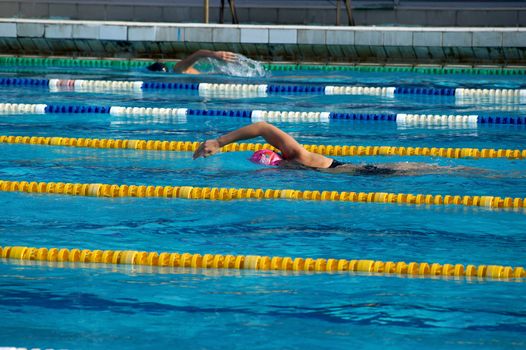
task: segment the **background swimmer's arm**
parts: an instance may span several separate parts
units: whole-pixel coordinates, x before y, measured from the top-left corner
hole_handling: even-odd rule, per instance
[[[255,138],[261,136],[271,145],[280,150],[285,159],[297,162],[310,167],[323,168],[328,168],[332,162],[332,159],[307,151],[291,136],[280,129],[266,122],[258,122],[241,128],[224,135],[214,140],[209,140],[201,144],[194,154],[192,158],[206,157],[217,153],[221,147],[237,141]]]
[[[177,63],[174,67],[174,72],[181,73],[199,74],[199,71],[192,67],[199,59],[207,57],[214,58],[220,60],[231,62],[236,60],[236,54],[231,52],[223,51],[199,50]]]

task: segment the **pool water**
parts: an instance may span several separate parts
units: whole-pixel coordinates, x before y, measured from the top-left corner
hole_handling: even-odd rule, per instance
[[[479,279],[413,278],[345,273],[311,273],[67,264],[5,261],[0,262],[0,346],[89,349],[124,348],[148,349],[154,347],[236,348],[411,349],[512,349],[526,348],[526,285],[523,280],[500,281]],[[258,255],[526,266],[526,215],[525,211],[453,206],[427,206],[363,203],[240,200],[227,202],[172,199],[119,198],[111,199],[0,192],[0,245]],[[0,180],[96,183],[353,191],[526,197],[526,162],[522,160],[492,159],[456,159],[421,157],[342,157],[338,160],[367,163],[411,161],[471,169],[416,176],[361,176],[305,170],[266,168],[248,162],[249,152],[227,153],[193,161],[190,153],[76,148],[0,144]],[[463,114],[525,116],[526,104],[476,99],[456,100],[452,97],[271,95],[267,97],[213,98],[187,92],[163,91],[86,93],[1,86],[3,103],[52,103],[210,109],[248,109],[374,113]],[[499,148],[524,149],[526,127],[514,125],[442,126],[399,126],[391,122],[341,121],[322,123],[275,123],[305,144]],[[4,115],[0,115],[0,135],[12,135],[173,140],[206,140],[249,123],[249,119],[205,116],[178,118],[116,116],[93,114]],[[0,76],[217,82],[231,81],[255,83],[399,85],[445,87],[526,88],[525,78],[457,75],[439,76],[404,73],[355,73],[285,72],[262,78],[245,79],[216,76],[193,77],[90,69],[80,71],[31,68],[33,73],[2,68]]]

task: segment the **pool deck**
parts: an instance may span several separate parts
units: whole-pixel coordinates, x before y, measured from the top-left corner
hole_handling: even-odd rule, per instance
[[[23,55],[125,58],[156,58],[167,59],[180,58],[198,49],[230,50],[261,60],[307,62],[363,62],[409,64],[524,64],[526,60],[526,28],[434,27],[372,27],[366,26],[344,27],[322,26],[235,25],[170,23],[91,21],[17,19],[0,19],[0,50],[5,54]]]

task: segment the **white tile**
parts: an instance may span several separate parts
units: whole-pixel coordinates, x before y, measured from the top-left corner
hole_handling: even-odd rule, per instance
[[[442,45],[442,32],[433,31],[414,31],[413,34],[413,46],[418,47],[437,47]]]
[[[297,42],[297,30],[293,29],[269,29],[269,43],[272,44],[296,44]]]
[[[503,46],[508,47],[525,47],[526,45],[526,31],[522,31],[510,32],[504,32],[503,35]]]
[[[185,40],[184,33],[185,35],[185,29],[182,27],[166,27],[162,26],[157,29],[156,38],[157,41],[181,42]]]
[[[413,46],[413,35],[412,31],[383,31],[383,46]]]
[[[102,25],[100,28],[100,40],[127,40],[127,26],[123,25]]]
[[[355,32],[355,44],[358,45],[367,45],[372,46],[383,45],[383,33],[380,31],[361,31],[361,30]]]
[[[184,40],[188,42],[204,42],[208,43],[212,42],[212,28],[202,28],[188,27],[186,28],[185,29]]]
[[[240,42],[243,43],[268,43],[269,41],[269,33],[268,29],[254,29],[242,28],[241,31],[241,35]]]
[[[212,42],[216,43],[239,43],[240,41],[241,34],[241,30],[237,28],[213,28],[212,31]]]
[[[78,25],[74,25],[72,31],[72,38],[77,39],[96,39],[98,40],[100,36],[100,26],[96,25],[84,24],[80,24]]]
[[[326,31],[324,30],[315,29],[311,30],[305,30],[301,29],[299,30],[298,31],[298,44],[310,44],[325,45],[326,43]]]
[[[478,32],[473,32],[473,47],[502,47],[503,36],[501,32],[489,31],[485,32],[481,32],[477,31]]]
[[[45,28],[45,37],[48,38],[68,38],[68,39],[72,37],[72,25],[68,24],[48,24]]]
[[[443,32],[443,36],[442,45],[445,47],[472,47],[472,40],[473,32],[463,32],[456,31],[454,32]]]
[[[45,29],[45,25],[40,23],[17,23],[16,26],[17,33],[18,37],[43,37],[44,35]]]
[[[156,27],[154,26],[131,26],[129,27],[128,28],[128,41],[155,41],[156,39]]]
[[[326,44],[329,45],[350,45],[354,44],[355,40],[355,32],[352,30],[327,30],[326,33]]]

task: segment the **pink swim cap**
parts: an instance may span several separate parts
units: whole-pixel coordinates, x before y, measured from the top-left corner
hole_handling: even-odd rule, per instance
[[[265,149],[258,151],[254,152],[252,156],[250,158],[251,161],[255,163],[270,166],[277,166],[283,159],[280,155],[272,151],[267,149]]]

